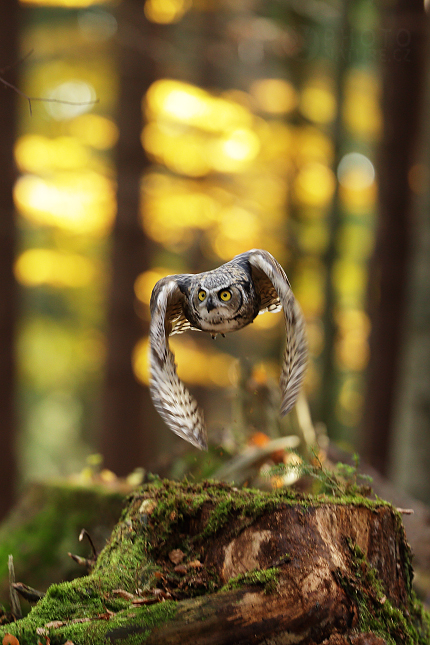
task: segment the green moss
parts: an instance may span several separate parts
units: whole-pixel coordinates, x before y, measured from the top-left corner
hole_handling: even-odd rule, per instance
[[[393,605],[388,598],[376,571],[370,564],[361,550],[357,545],[349,544],[355,571],[355,578],[340,577],[340,583],[355,603],[358,609],[359,622],[357,628],[361,633],[372,632],[384,639],[387,645],[427,645],[430,641],[430,615],[424,611],[422,604],[418,601],[407,580],[408,606],[403,608],[398,608]],[[408,549],[406,540],[400,540],[404,550]],[[405,561],[408,569],[408,557],[401,561]]]
[[[145,642],[146,638],[153,628],[160,624],[172,619],[176,612],[176,604],[172,601],[167,601],[156,605],[124,609],[107,619],[106,610],[93,614],[91,620],[87,622],[75,622],[46,629],[46,636],[49,632],[49,638],[52,645],[63,645],[67,640],[71,640],[75,645],[112,645],[112,639],[119,639],[122,645],[138,645]],[[37,611],[25,619],[7,626],[7,630],[1,630],[2,636],[5,631],[16,636],[21,645],[35,645],[39,640],[44,641],[36,630],[42,626]]]
[[[270,568],[265,570],[255,569],[239,575],[229,580],[229,582],[221,588],[221,592],[239,588],[250,585],[260,585],[264,587],[264,593],[271,593],[275,591],[277,586],[280,571],[279,568]]]
[[[376,509],[384,505],[379,501],[372,501],[359,495],[322,495],[317,497],[297,495],[285,490],[269,493],[247,489],[239,490],[223,483],[210,481],[195,484],[156,480],[132,494],[119,522],[115,527],[108,543],[100,554],[95,567],[90,576],[51,586],[46,595],[22,621],[0,628],[0,639],[7,632],[17,635],[21,645],[35,645],[37,641],[36,630],[55,620],[65,624],[48,629],[52,645],[60,645],[70,638],[76,645],[103,645],[112,643],[109,638],[112,634],[126,645],[142,643],[153,626],[172,618],[176,610],[176,602],[168,601],[150,606],[137,607],[112,592],[118,589],[133,593],[138,589],[153,589],[168,571],[171,578],[177,575],[170,566],[163,570],[171,548],[181,548],[185,554],[185,560],[197,560],[204,551],[206,540],[231,524],[232,530],[239,532],[257,517],[282,505],[296,505],[306,513],[308,508],[329,503],[355,505]],[[401,633],[406,633],[407,616],[394,608],[387,601],[381,603],[382,595],[365,595],[370,581],[363,582],[363,568],[357,567],[355,579],[343,581],[360,608],[360,619],[363,626],[375,626],[380,617],[379,611],[384,611],[383,625],[389,625],[390,621],[403,626]],[[255,570],[236,577],[223,587],[223,591],[246,585],[263,585],[266,592],[275,591],[280,570],[273,568],[266,570]],[[220,590],[220,581],[206,572],[205,584],[183,591],[190,596]],[[67,509],[56,512],[57,522],[66,522]],[[411,601],[410,612],[419,619],[419,605]],[[425,643],[412,637],[408,641],[392,640],[386,642]],[[363,562],[363,555],[356,551],[353,555],[356,562]],[[230,522],[233,517],[241,521]],[[97,515],[97,509],[92,508],[92,512]],[[56,539],[45,535],[45,539]]]
[[[126,496],[119,492],[110,491],[101,486],[90,486],[84,487],[66,483],[35,484],[28,488],[16,509],[0,526],[0,592],[3,597],[7,596],[8,573],[7,565],[9,553],[14,556],[16,573],[18,578],[39,589],[44,589],[52,582],[81,575],[82,570],[66,554],[70,551],[85,556],[89,555],[89,547],[87,543],[80,545],[77,539],[83,526],[94,536],[99,536],[102,542],[106,539],[119,517]]]

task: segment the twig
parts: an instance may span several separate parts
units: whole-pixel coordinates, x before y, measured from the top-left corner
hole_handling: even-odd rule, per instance
[[[79,541],[82,542],[85,537],[87,538],[90,544],[92,551],[94,561],[96,561],[98,556],[98,554],[91,537],[87,530],[86,529],[82,529],[80,534],[79,537]]]
[[[9,589],[11,605],[11,609],[12,613],[16,619],[22,618],[22,613],[21,609],[19,596],[16,590],[13,586],[15,582],[15,572],[14,568],[13,555],[9,555],[8,560],[9,582]]]
[[[28,95],[17,87],[0,76],[0,83],[13,90],[28,101],[30,114],[32,117],[32,107],[31,102],[33,101],[56,103],[77,106],[92,105],[98,103],[100,99],[96,99],[91,101],[78,102],[59,99],[54,98],[32,97]]]
[[[36,603],[45,596],[45,593],[37,590],[20,582],[12,583],[13,588],[26,600],[31,603]]]
[[[34,49],[31,49],[29,52],[13,63],[1,69],[0,70],[0,74],[3,74],[8,71],[20,65],[28,58],[34,53]]]

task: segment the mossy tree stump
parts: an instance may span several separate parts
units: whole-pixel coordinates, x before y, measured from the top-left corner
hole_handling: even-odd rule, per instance
[[[27,618],[2,628],[0,639],[7,632],[14,634],[21,643],[34,643],[45,635],[53,645],[71,640],[75,645],[128,644],[214,644],[291,643],[339,645],[354,644],[429,643],[428,619],[412,593],[410,555],[399,514],[389,504],[360,497],[298,497],[288,492],[270,493],[239,489],[213,482],[194,485],[158,481],[144,487],[133,495],[91,574],[71,582],[51,586],[45,598],[36,605]]]

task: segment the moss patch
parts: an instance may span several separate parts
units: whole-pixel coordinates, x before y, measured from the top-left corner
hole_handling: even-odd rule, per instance
[[[247,489],[239,490],[226,484],[208,481],[197,484],[155,480],[130,495],[128,504],[90,575],[68,582],[52,585],[45,596],[24,619],[0,628],[0,640],[7,632],[16,635],[22,645],[35,645],[40,636],[48,635],[53,645],[60,645],[69,639],[76,645],[106,645],[116,638],[125,645],[142,644],[153,627],[174,617],[178,600],[250,585],[262,585],[267,593],[275,591],[280,570],[273,566],[265,570],[254,570],[233,578],[224,586],[215,572],[203,566],[208,541],[222,531],[223,538],[234,537],[264,513],[286,505],[299,506],[306,515],[307,509],[326,504],[365,506],[375,511],[386,503],[355,495],[300,496],[285,489],[271,493]],[[351,551],[355,576],[340,581],[359,608],[361,627],[374,631],[373,618],[384,626],[377,633],[389,634],[388,643],[423,643],[427,627],[409,626],[405,612],[390,606],[388,601],[382,602],[383,591],[373,586],[372,573],[358,553]],[[418,603],[413,600],[407,610],[417,621],[421,620]],[[384,631],[395,619],[398,630]],[[177,565],[172,558],[173,551],[181,554]],[[63,522],[67,511],[63,510],[57,514]],[[155,604],[140,606],[138,601],[147,601]]]
[[[375,570],[370,564],[358,546],[350,544],[350,547],[355,574],[354,578],[342,576],[338,579],[349,597],[353,599],[358,609],[358,631],[365,633],[371,632],[384,639],[387,645],[427,645],[430,641],[430,618],[410,586],[408,590],[408,607],[395,607],[388,598],[382,583]],[[413,578],[409,578],[409,586]]]
[[[119,517],[126,497],[124,493],[98,485],[79,486],[73,483],[60,482],[56,483],[34,484],[29,487],[13,512],[0,526],[0,595],[4,598],[8,598],[8,555],[13,554],[17,578],[38,589],[45,590],[51,583],[66,579],[72,579],[85,571],[66,556],[69,551],[88,557],[90,551],[88,543],[79,544],[78,537],[81,529],[85,527],[89,531],[99,548],[103,547]]]
[[[264,587],[265,593],[271,593],[275,591],[277,586],[280,571],[279,568],[275,567],[263,570],[256,569],[239,575],[229,580],[229,582],[221,588],[221,591],[227,591],[247,586],[259,585]]]

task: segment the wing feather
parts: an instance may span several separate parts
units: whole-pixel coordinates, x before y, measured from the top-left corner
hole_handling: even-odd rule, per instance
[[[307,346],[305,321],[299,305],[293,294],[287,277],[281,266],[271,254],[264,250],[255,249],[241,255],[246,257],[251,266],[254,283],[261,299],[260,313],[283,309],[286,332],[286,345],[283,357],[280,385],[282,398],[281,403],[281,415],[287,414],[295,404],[304,378],[307,362]]]
[[[196,402],[177,375],[174,355],[169,346],[168,337],[170,333],[180,333],[191,326],[186,319],[183,313],[182,303],[184,296],[178,284],[178,276],[170,276],[159,281],[154,288],[151,298],[151,319],[149,335],[150,341],[150,391],[153,402],[158,412],[171,430],[193,445],[201,449],[207,449],[207,435],[203,415]]]

